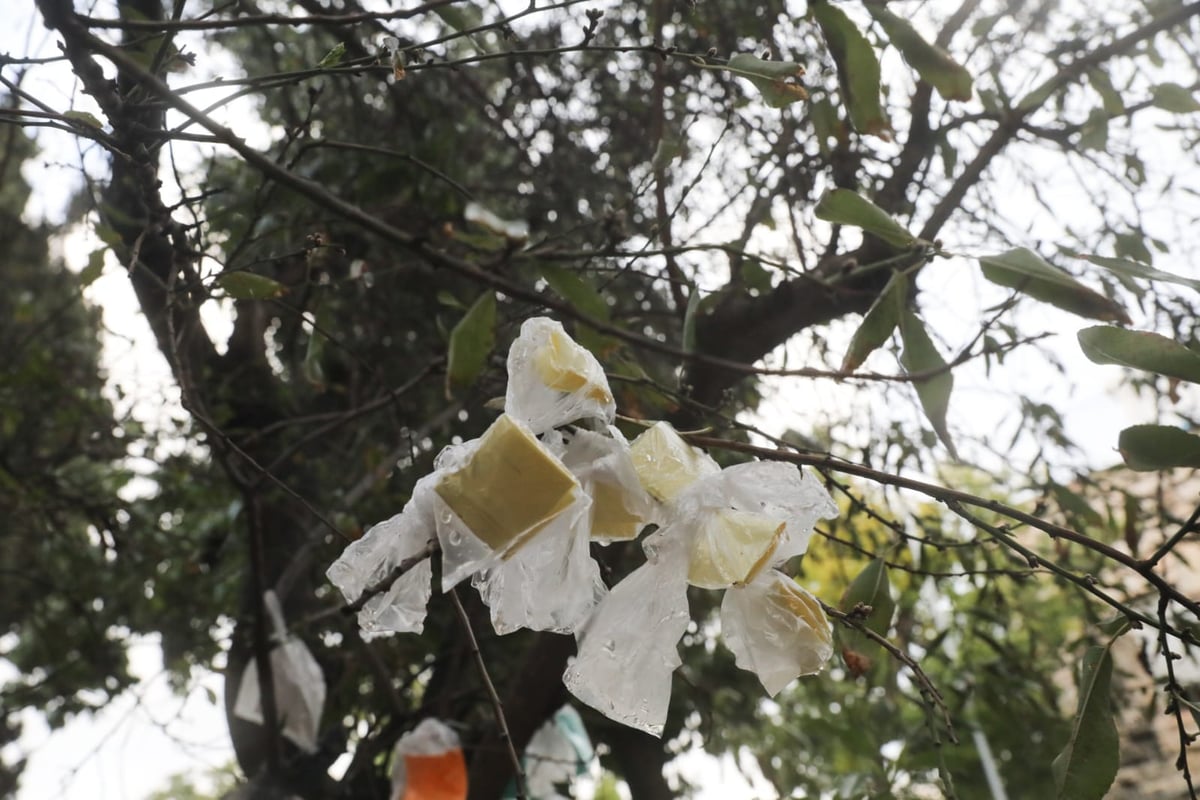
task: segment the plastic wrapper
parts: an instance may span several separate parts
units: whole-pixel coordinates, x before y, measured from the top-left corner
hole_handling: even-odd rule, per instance
[[[690,620],[687,596],[687,553],[681,539],[666,539],[647,562],[618,583],[598,606],[583,631],[576,656],[564,674],[564,684],[577,698],[613,720],[656,736],[661,736],[670,700],[672,675],[681,662],[676,648]]]
[[[478,440],[442,452],[437,459],[434,514],[442,554],[443,590],[447,590],[466,577],[511,556],[550,522],[576,504],[582,492],[578,483],[557,457],[536,439],[530,431],[506,413],[500,416]]]
[[[658,422],[636,438],[631,445],[632,462],[640,481],[647,491],[657,499],[668,503],[673,501],[689,487],[701,478],[718,473],[721,469],[709,455],[685,442],[668,422]]]
[[[774,696],[795,678],[820,672],[833,653],[831,627],[819,601],[778,570],[769,570],[752,583],[726,591],[721,608],[721,622],[724,642],[734,654],[738,666],[756,674],[769,694]]]
[[[522,761],[525,775],[528,800],[569,800],[571,795],[562,795],[558,789],[570,786],[576,777],[586,774],[590,763],[594,757],[594,751],[580,715],[572,706],[566,705],[559,709],[551,719],[535,732],[526,748]],[[517,796],[515,784],[510,783],[503,796],[504,800],[514,800]]]
[[[576,431],[563,447],[562,461],[576,477],[592,500],[589,522],[590,538],[601,543],[634,539],[646,525],[659,520],[659,505],[642,486],[634,468],[630,446],[618,429],[610,427],[608,435],[582,430]]]
[[[504,411],[538,434],[578,420],[597,419],[611,424],[615,415],[615,403],[603,369],[592,354],[569,337],[558,322],[544,317],[526,319],[507,356],[508,380]]]
[[[424,719],[414,730],[400,737],[393,751],[391,800],[466,800],[468,786],[466,764],[458,734],[445,723],[436,719]]]
[[[327,571],[327,576],[350,604],[357,601],[363,592],[383,580],[401,563],[421,552],[435,534],[432,488],[435,476],[428,476],[417,483],[410,500],[401,513],[372,527],[359,539],[349,545]],[[427,606],[431,595],[432,566],[430,559],[426,558],[395,580],[389,588],[369,600],[358,613],[358,623],[366,638],[395,633],[422,633]]]
[[[770,559],[770,565],[778,565],[791,558],[806,552],[815,525],[819,519],[834,519],[838,514],[838,508],[827,491],[816,478],[794,465],[772,461],[758,461],[730,466],[721,472],[721,490],[729,500],[730,507],[783,520],[786,524],[786,529]]]
[[[581,494],[575,504],[546,524],[532,539],[494,567],[476,574],[472,580],[490,611],[493,627],[498,634],[506,634],[522,628],[572,634],[587,618],[607,590],[600,577],[599,567],[589,554],[588,523],[592,502],[588,496]]]
[[[275,705],[283,736],[307,753],[315,753],[318,749],[317,738],[326,692],[326,687],[322,670],[305,644],[297,638],[288,635],[279,601],[272,590],[264,594],[264,602],[274,634],[275,643],[270,652],[271,675],[274,689]],[[251,660],[244,669],[234,706],[235,716],[259,725],[263,724],[262,699],[256,660]]]

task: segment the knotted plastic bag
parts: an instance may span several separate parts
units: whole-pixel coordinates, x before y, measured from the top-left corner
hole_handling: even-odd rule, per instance
[[[393,751],[391,800],[466,800],[468,786],[466,765],[458,734],[445,723],[437,719],[429,718],[424,720],[413,730],[401,737]]]
[[[774,696],[795,678],[820,672],[833,653],[832,630],[823,609],[817,599],[786,575],[776,570],[769,570],[752,583],[726,591],[721,608],[721,623],[724,642],[734,654],[738,667],[756,673],[769,695]]]
[[[610,425],[606,434],[584,430],[574,431],[563,447],[562,462],[576,477],[592,500],[589,521],[589,535],[591,540],[601,543],[634,539],[645,526],[660,519],[659,505],[642,486],[633,462],[631,447],[619,430]]]
[[[564,674],[564,684],[579,699],[615,721],[660,737],[669,705],[673,672],[681,663],[677,646],[690,621],[687,593],[687,552],[680,539],[666,539],[653,552],[648,561],[615,586],[595,610],[580,637],[578,652]]]
[[[326,693],[324,677],[320,667],[305,644],[300,640],[288,634],[279,601],[272,590],[264,594],[264,603],[273,631],[274,644],[270,653],[271,676],[274,688],[275,706],[283,735],[306,753],[317,752],[317,736]],[[256,660],[251,660],[244,669],[234,707],[235,716],[256,724],[263,724],[262,699]]]
[[[524,321],[518,338],[511,345],[507,361],[508,378],[504,411],[537,434],[580,420],[599,420],[611,424],[615,415],[615,403],[602,367],[590,352],[572,340],[558,322],[543,316]]]
[[[512,556],[557,517],[576,505],[582,493],[578,482],[553,453],[540,443],[531,431],[509,414],[502,414],[479,439],[443,450],[435,462],[436,472],[434,514],[442,556],[443,591],[447,591],[463,579]]]
[[[327,571],[326,575],[350,604],[357,601],[365,591],[386,578],[397,566],[421,552],[435,534],[432,488],[432,475],[418,482],[411,498],[401,513],[372,527],[359,539],[349,545]],[[426,558],[411,568],[384,591],[369,600],[358,613],[358,620],[365,639],[395,633],[421,633],[431,592],[432,568],[430,559]]]

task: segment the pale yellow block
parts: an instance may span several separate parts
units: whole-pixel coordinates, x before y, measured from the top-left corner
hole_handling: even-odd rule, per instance
[[[631,443],[631,454],[635,470],[644,488],[659,501],[668,502],[701,477],[720,471],[715,463],[701,451],[686,443],[668,422],[658,422],[640,435]]]
[[[760,514],[729,509],[722,509],[715,512],[694,539],[689,556],[688,582],[695,586],[711,589],[721,589],[750,582],[766,566],[775,550],[786,527],[786,523]]]
[[[619,541],[635,539],[646,523],[639,515],[629,512],[624,503],[624,493],[621,487],[607,482],[595,482],[592,487],[593,514],[590,538],[598,540]]]
[[[502,415],[484,434],[476,451],[462,468],[443,477],[436,486],[437,493],[474,535],[496,551],[514,550],[529,536],[572,504],[578,483],[567,469],[537,442],[529,432],[506,415]]]
[[[832,630],[822,607],[815,597],[802,589],[791,579],[774,581],[772,599],[784,607],[808,625],[823,643],[832,647]]]
[[[587,396],[591,399],[603,404],[612,403],[613,399],[609,388],[595,383],[588,378],[589,359],[587,351],[559,330],[551,330],[547,343],[537,351],[534,357],[534,365],[540,379],[548,388],[568,393],[575,393],[588,386]]]

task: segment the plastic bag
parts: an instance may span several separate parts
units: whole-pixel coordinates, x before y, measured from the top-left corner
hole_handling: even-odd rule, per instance
[[[575,505],[583,494],[578,482],[562,464],[526,427],[507,414],[502,414],[479,439],[454,448],[447,448],[438,458],[434,513],[442,557],[442,591],[447,591],[464,578],[508,558],[556,518]]]
[[[668,422],[658,422],[636,438],[630,447],[633,465],[643,487],[658,500],[668,503],[675,500],[682,492],[701,478],[718,473],[721,469],[709,455],[685,442]]]
[[[524,753],[522,761],[526,779],[527,797],[531,800],[569,800],[569,796],[561,795],[558,790],[563,785],[569,786],[577,776],[586,774],[590,763],[594,757],[594,751],[581,717],[571,705],[565,705],[557,711],[553,717],[534,733]],[[516,800],[515,783],[510,783],[503,796],[504,800]]]
[[[275,644],[270,653],[271,674],[274,690],[275,704],[283,735],[306,753],[317,752],[317,735],[326,694],[326,687],[322,670],[305,644],[300,640],[288,635],[278,598],[272,590],[264,594],[264,602],[274,634]],[[263,724],[260,685],[256,660],[251,660],[244,669],[234,707],[235,716],[259,725]]]
[[[686,582],[687,554],[679,538],[665,540],[648,561],[616,585],[599,605],[582,632],[577,655],[564,673],[564,684],[577,698],[615,721],[661,737],[670,699],[673,671],[682,663],[676,648],[690,621]]]
[[[466,765],[458,734],[445,723],[436,719],[424,719],[414,730],[401,737],[393,751],[391,800],[466,800],[468,786]]]
[[[569,337],[558,322],[544,317],[526,319],[507,356],[508,380],[504,411],[538,434],[578,420],[597,419],[611,424],[615,415],[615,403],[603,369],[592,354]]]
[[[472,581],[490,611],[492,623],[496,633],[503,635],[522,628],[572,634],[584,622],[607,590],[601,579],[599,567],[589,554],[588,525],[592,501],[587,495],[580,494],[575,504],[549,522],[529,541],[496,566],[475,575]]]
[[[630,445],[617,428],[609,426],[609,435],[583,430],[575,431],[563,447],[562,462],[576,477],[592,500],[589,519],[590,539],[603,544],[635,538],[645,526],[660,519],[659,505],[642,486],[634,467]]]
[[[774,696],[796,677],[818,673],[833,654],[832,630],[824,611],[817,599],[778,570],[769,570],[752,583],[726,591],[721,608],[722,633],[725,643],[734,654],[738,667],[756,673],[769,695]]]
[[[350,544],[326,572],[327,577],[337,586],[348,603],[356,602],[364,591],[386,578],[400,563],[421,552],[435,534],[432,491],[433,475],[418,482],[409,501],[400,514],[372,527],[358,540]],[[388,590],[370,599],[358,613],[358,620],[365,639],[395,633],[421,633],[431,592],[432,568],[430,559],[426,558],[392,583]]]

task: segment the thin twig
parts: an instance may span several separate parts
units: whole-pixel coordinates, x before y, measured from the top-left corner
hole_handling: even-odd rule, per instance
[[[458,596],[456,588],[451,588],[449,594],[464,631],[482,681],[492,704],[497,724],[501,737],[505,743],[513,766],[517,800],[524,800],[528,797],[526,789],[525,778],[520,759],[513,744],[509,731],[502,703],[491,679],[479,647],[469,618]]]
[[[1182,772],[1191,800],[1197,800],[1197,794],[1190,771],[1188,760],[1188,748],[1196,736],[1187,733],[1183,715],[1180,686],[1175,679],[1174,660],[1179,656],[1171,651],[1165,628],[1169,625],[1166,615],[1169,600],[1160,594],[1157,611],[1161,626],[1159,630],[1159,640],[1167,673],[1167,683],[1165,689],[1169,699],[1167,710],[1174,717],[1178,734],[1180,751],[1175,767]]]

